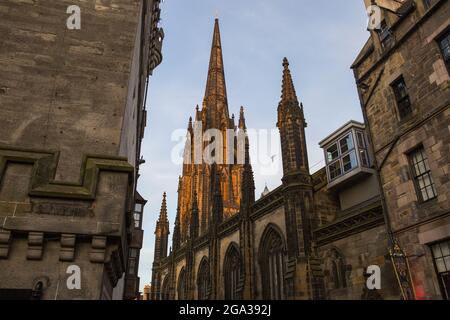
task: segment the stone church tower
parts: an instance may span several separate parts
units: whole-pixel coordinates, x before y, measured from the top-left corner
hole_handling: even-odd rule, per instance
[[[179,182],[178,199],[178,215],[177,222],[180,233],[174,235],[177,241],[184,243],[191,233],[189,226],[193,217],[192,213],[195,206],[195,226],[199,235],[204,235],[211,223],[211,215],[213,204],[215,175],[218,174],[218,183],[223,202],[223,216],[217,217],[221,220],[237,215],[240,209],[243,161],[239,159],[239,150],[243,156],[243,145],[239,146],[237,137],[240,131],[245,132],[245,124],[244,109],[241,107],[238,125],[236,125],[234,115],[230,119],[228,107],[223,58],[218,18],[215,23],[208,74],[205,94],[202,109],[196,108],[194,121],[190,117],[188,127],[188,137],[185,150],[185,158],[182,175]],[[217,139],[222,138],[222,141],[218,141],[216,150],[210,152],[207,145],[214,142],[214,132],[218,133]],[[211,138],[205,143],[202,139]],[[207,154],[212,159],[206,159]]]

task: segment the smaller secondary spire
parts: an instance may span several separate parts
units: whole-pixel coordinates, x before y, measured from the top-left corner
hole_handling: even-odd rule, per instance
[[[166,222],[168,221],[167,212],[167,205],[166,196],[166,192],[164,192],[160,211],[159,220],[161,222]]]
[[[283,72],[282,91],[281,101],[284,103],[290,103],[288,102],[294,103],[298,105],[298,100],[293,82],[291,74],[289,67],[289,62],[286,56],[283,60],[283,66],[284,68]]]

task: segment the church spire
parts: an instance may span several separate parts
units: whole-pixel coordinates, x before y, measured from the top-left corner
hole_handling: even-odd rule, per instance
[[[165,223],[168,222],[167,211],[167,207],[166,192],[164,192],[160,211],[159,220],[157,220],[161,223]]]
[[[167,210],[166,194],[164,191],[160,212],[155,231],[155,243],[154,260],[157,261],[166,257],[167,256],[168,240],[168,236],[170,232],[169,229],[169,223],[168,219]]]
[[[281,102],[285,104],[291,103],[297,105],[299,104],[294,85],[289,67],[289,63],[287,58],[285,57],[283,60],[283,65],[284,69],[283,72],[282,91]]]
[[[222,123],[227,123],[222,121],[224,117],[228,122],[229,114],[228,109],[223,58],[221,41],[219,25],[219,21],[216,17],[215,22],[210,59],[204,101],[204,107],[207,113],[208,127],[219,128]]]
[[[282,147],[282,155],[284,176],[283,181],[292,180],[288,178],[300,173],[303,174],[309,174],[307,152],[305,134],[306,123],[304,117],[302,104],[299,103],[294,86],[287,58],[283,58],[283,70],[282,91],[281,100],[278,107],[278,120],[277,127],[279,128]]]

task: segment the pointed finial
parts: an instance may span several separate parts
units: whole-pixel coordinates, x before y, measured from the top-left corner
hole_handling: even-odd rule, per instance
[[[283,69],[282,91],[282,95],[281,97],[283,103],[291,102],[298,105],[298,100],[294,86],[291,74],[289,67],[289,63],[287,58],[286,57],[283,59],[283,63],[284,71]]]
[[[217,8],[215,11],[215,20],[218,20],[219,18],[219,11]]]
[[[240,111],[239,124],[239,128],[242,129],[246,129],[245,116],[244,112],[244,108],[245,107],[241,106]]]
[[[167,218],[167,205],[166,196],[166,192],[164,192],[161,206],[159,220],[162,222],[168,221]]]

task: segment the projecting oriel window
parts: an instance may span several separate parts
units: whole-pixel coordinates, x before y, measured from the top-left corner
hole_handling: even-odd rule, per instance
[[[329,175],[330,180],[333,180],[348,172],[349,172],[358,167],[358,158],[353,131],[350,131],[341,138],[335,143],[326,149],[326,157]],[[368,164],[367,153],[365,153],[365,160]],[[365,152],[365,141],[364,144],[364,148],[359,149]],[[356,132],[360,133],[359,131]]]
[[[433,178],[429,167],[428,160],[423,147],[422,147],[410,153],[409,157],[412,169],[414,181],[419,197],[422,202],[428,201],[437,197],[437,194]]]
[[[395,97],[397,105],[399,116],[401,120],[407,117],[408,116],[412,113],[412,109],[410,100],[406,84],[403,77],[401,77],[398,79],[391,85],[394,92]]]

